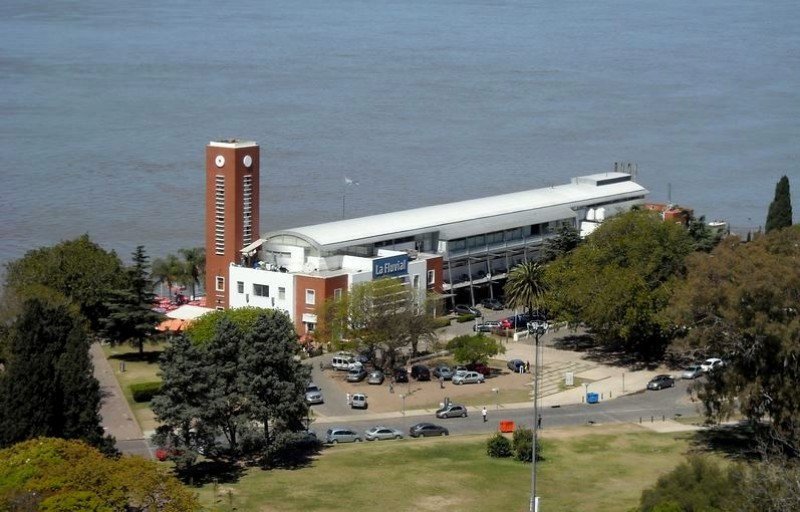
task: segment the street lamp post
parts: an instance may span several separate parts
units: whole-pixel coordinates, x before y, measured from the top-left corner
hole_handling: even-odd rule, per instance
[[[499,388],[492,388],[492,392],[495,394],[496,410],[499,410]]]
[[[539,508],[539,499],[536,493],[537,476],[536,472],[537,464],[536,450],[538,437],[539,411],[539,402],[538,404],[541,370],[541,361],[540,356],[541,348],[539,342],[540,338],[545,332],[545,328],[538,324],[534,332],[534,391],[533,424],[532,468],[531,481],[530,512],[538,512]]]

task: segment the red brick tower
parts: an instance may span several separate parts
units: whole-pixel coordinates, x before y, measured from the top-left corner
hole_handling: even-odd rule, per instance
[[[255,142],[236,140],[211,141],[206,148],[206,289],[207,307],[227,308],[229,295],[228,270],[231,263],[240,261],[240,250],[259,238],[259,147]]]

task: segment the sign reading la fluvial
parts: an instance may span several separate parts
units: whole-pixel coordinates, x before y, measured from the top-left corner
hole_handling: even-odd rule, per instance
[[[373,260],[373,278],[387,277],[390,276],[405,275],[408,271],[408,264],[409,260],[408,255],[404,254],[402,255],[391,256]]]

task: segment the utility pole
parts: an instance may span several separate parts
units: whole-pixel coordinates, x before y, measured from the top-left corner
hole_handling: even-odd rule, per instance
[[[530,503],[530,512],[538,512],[539,508],[539,499],[536,493],[536,487],[537,481],[536,477],[537,455],[536,451],[538,437],[539,411],[539,394],[541,370],[541,359],[540,355],[541,349],[539,342],[540,336],[544,334],[545,329],[541,326],[537,326],[535,330],[534,341],[534,395],[533,418],[533,435],[532,458],[531,490]]]

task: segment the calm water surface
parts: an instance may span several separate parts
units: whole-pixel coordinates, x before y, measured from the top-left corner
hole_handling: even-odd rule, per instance
[[[257,140],[262,146],[262,231],[340,219],[345,174],[361,184],[347,189],[347,216],[358,216],[568,182],[569,177],[613,168],[613,161],[634,161],[653,201],[671,199],[711,218],[726,218],[735,226],[762,226],[778,178],[786,173],[792,181],[796,221],[800,216],[800,4],[796,0],[544,1],[383,0],[194,2],[46,1],[5,0],[0,9],[0,263],[21,256],[26,250],[84,233],[125,256],[140,242],[155,256],[203,243],[203,146],[211,139],[235,137]]]

